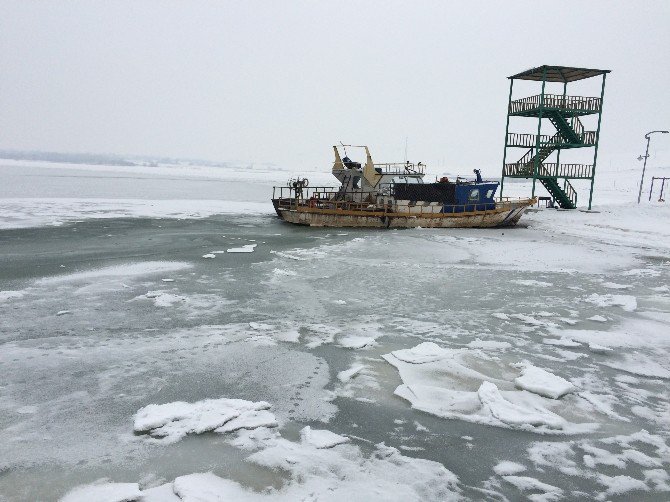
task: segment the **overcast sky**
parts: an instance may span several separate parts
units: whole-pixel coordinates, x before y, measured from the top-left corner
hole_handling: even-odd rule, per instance
[[[645,148],[644,132],[670,126],[670,2],[629,2],[325,2],[253,1],[236,2],[156,1],[0,1],[0,13],[0,148],[192,157],[226,161],[270,162],[299,169],[330,168],[331,146],[339,141],[370,144],[376,161],[403,161],[406,137],[410,159],[466,173],[480,166],[488,176],[498,174],[501,166],[510,75],[543,64],[611,69],[606,86],[599,164],[630,167]],[[653,138],[650,162],[670,164],[670,135]],[[598,96],[600,82],[596,82],[580,94]],[[511,129],[531,133],[535,126],[518,122]],[[540,93],[537,86],[526,94]]]

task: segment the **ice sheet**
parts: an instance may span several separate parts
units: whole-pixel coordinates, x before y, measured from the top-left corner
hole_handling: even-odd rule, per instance
[[[667,447],[661,439],[667,426],[668,324],[670,229],[657,223],[670,215],[665,205],[600,204],[598,213],[544,210],[527,214],[515,229],[469,229],[372,232],[298,228],[282,224],[273,215],[266,184],[272,175],[283,184],[286,173],[218,173],[174,166],[176,202],[152,192],[84,199],[53,199],[54,193],[39,195],[37,183],[23,199],[2,199],[0,227],[36,227],[7,231],[2,246],[9,264],[0,276],[0,369],[3,375],[0,414],[6,422],[0,430],[0,493],[10,491],[9,499],[44,499],[93,480],[93,473],[138,483],[145,498],[171,495],[175,477],[185,486],[190,475],[212,469],[238,497],[300,499],[312,494],[359,495],[438,500],[450,497],[431,490],[433,464],[398,474],[388,463],[370,467],[383,452],[372,444],[383,440],[413,457],[438,459],[461,478],[465,499],[549,499],[558,493],[534,482],[561,489],[565,498],[607,499],[610,488],[626,481],[645,491],[628,491],[618,497],[663,497],[668,483]],[[272,410],[249,410],[213,430],[226,433],[194,435],[174,443],[130,433],[131,415],[147,403],[200,402],[213,394],[274,403]],[[519,360],[563,379],[578,389],[555,400],[515,387]],[[183,180],[189,177],[248,180],[255,192],[249,201],[208,201],[221,195],[191,194]],[[283,439],[276,424],[290,428],[293,439],[304,424],[352,440],[326,449]],[[258,243],[251,260],[220,251]],[[534,436],[504,429],[551,434],[551,440],[528,450]],[[242,460],[253,451],[264,457],[277,454],[267,467]],[[53,487],[50,468],[72,474]],[[161,487],[145,489],[149,469]],[[77,169],[85,177],[102,170]],[[147,264],[182,264],[173,269]],[[606,434],[618,439],[598,443]],[[389,476],[399,484],[385,487]],[[178,466],[165,458],[180,458]]]

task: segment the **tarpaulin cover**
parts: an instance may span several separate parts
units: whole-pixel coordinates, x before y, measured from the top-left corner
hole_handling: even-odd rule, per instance
[[[430,202],[438,202],[450,204],[455,204],[455,184],[451,183],[412,184],[406,183],[397,183],[395,186],[395,198],[398,200],[423,201]]]

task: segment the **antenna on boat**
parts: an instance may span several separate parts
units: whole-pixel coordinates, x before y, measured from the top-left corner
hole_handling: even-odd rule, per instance
[[[346,146],[340,141],[340,145],[341,145],[344,151],[345,155],[345,157],[348,157],[348,154],[346,150]]]
[[[405,147],[405,151],[404,162],[407,163],[408,159],[408,138],[406,135]]]

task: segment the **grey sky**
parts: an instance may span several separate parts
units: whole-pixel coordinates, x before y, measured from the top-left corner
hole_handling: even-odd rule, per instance
[[[274,2],[76,1],[30,2],[0,2],[0,148],[161,155],[255,162],[267,161],[297,168],[329,167],[332,144],[341,141],[370,144],[377,161],[403,161],[405,137],[409,138],[409,157],[453,171],[468,172],[481,166],[488,175],[498,174],[501,166],[508,84],[507,76],[543,63],[612,69],[607,81],[599,164],[629,166],[644,149],[643,133],[651,129],[670,128],[670,2]],[[670,135],[653,139],[651,163],[670,162]]]

